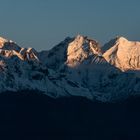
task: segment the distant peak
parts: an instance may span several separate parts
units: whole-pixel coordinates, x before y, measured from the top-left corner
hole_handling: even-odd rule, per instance
[[[4,44],[4,43],[8,42],[8,40],[4,38],[0,37],[0,46],[1,48]]]
[[[105,46],[104,44],[104,48],[107,47],[105,48],[109,47],[108,48],[104,54],[103,55],[106,60],[107,61],[111,64],[117,67],[123,71],[132,70],[140,70],[140,58],[139,60],[140,52],[140,42],[132,41],[127,40],[125,37],[117,37],[119,38],[113,41],[108,42]]]
[[[93,58],[96,56],[97,58],[101,56],[102,56],[102,54],[99,43],[96,41],[92,39],[89,39],[87,36],[77,35],[74,40],[74,41],[69,44],[67,52],[67,63],[70,67],[74,67],[79,65],[83,63],[83,62],[85,63],[89,63],[93,62]]]
[[[7,42],[12,43],[16,43],[14,41],[6,39],[2,37],[0,37],[0,43],[4,43],[3,44]]]
[[[6,41],[8,40],[2,37],[0,37],[0,41]]]

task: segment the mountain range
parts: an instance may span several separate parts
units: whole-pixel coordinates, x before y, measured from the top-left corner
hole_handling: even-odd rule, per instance
[[[93,101],[97,100],[103,102],[110,102],[119,100],[123,100],[131,96],[136,96],[140,95],[140,42],[133,41],[129,41],[123,37],[117,37],[109,41],[105,45],[101,46],[99,42],[95,40],[81,35],[72,38],[68,37],[50,50],[41,51],[39,52],[32,48],[23,48],[18,45],[14,42],[10,40],[5,39],[1,37],[0,40],[0,93],[8,92],[10,91],[14,92],[27,91],[31,91],[35,90],[41,93],[49,96],[55,98],[76,96],[85,97]]]

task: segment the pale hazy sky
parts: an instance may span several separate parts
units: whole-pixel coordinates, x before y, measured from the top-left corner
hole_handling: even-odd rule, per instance
[[[24,47],[33,47],[38,50],[47,49],[51,48],[58,43],[68,36],[74,37],[78,34],[82,34],[94,38],[103,44],[104,43],[114,37],[118,35],[124,36],[131,40],[140,40],[140,0],[0,0],[0,36],[10,39],[17,42],[20,45]]]

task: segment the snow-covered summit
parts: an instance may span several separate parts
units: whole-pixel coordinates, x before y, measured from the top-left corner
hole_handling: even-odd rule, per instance
[[[90,39],[87,37],[81,35],[77,35],[77,36],[72,38],[68,37],[65,40],[61,42],[53,48],[51,50],[47,51],[43,51],[39,53],[39,57],[41,61],[42,61],[50,68],[55,69],[59,69],[62,65],[66,65],[70,67],[78,66],[79,65],[84,63],[87,64],[92,63],[96,61],[97,63],[103,60],[102,56],[102,52],[100,48],[100,46],[98,42],[92,39]]]
[[[16,43],[11,40],[3,39],[5,38],[0,37],[0,49],[7,50],[12,50],[19,51],[21,49]]]
[[[140,53],[140,42],[130,41],[129,42],[126,38],[122,37],[120,37],[116,39],[112,44],[108,43],[108,47],[110,44],[110,49],[107,50],[103,55],[106,60],[113,65],[124,71],[131,70],[140,70],[140,57],[139,59]],[[107,47],[107,44],[106,45]]]
[[[95,60],[96,60],[97,57],[101,57],[102,55],[102,54],[99,43],[97,41],[90,39],[89,38],[84,36],[79,35],[74,39],[75,40],[68,45],[67,54],[67,65],[71,67],[77,66],[78,65],[86,61],[88,61],[88,63],[90,63]],[[98,62],[100,60],[99,58]]]
[[[0,38],[0,48],[2,48],[4,44],[4,43],[8,42],[8,40],[1,37]]]
[[[14,41],[5,39],[1,37],[0,38],[0,56],[8,58],[10,58],[14,56],[15,56],[22,60],[35,60],[39,61],[37,54],[38,56],[38,54],[36,50],[32,48],[27,48],[29,49],[23,48],[17,45]]]

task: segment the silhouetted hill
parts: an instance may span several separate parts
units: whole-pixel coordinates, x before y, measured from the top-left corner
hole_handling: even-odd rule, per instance
[[[140,108],[140,98],[131,98],[125,101],[117,103],[109,103],[93,102],[84,98],[80,97],[76,97],[62,98],[54,99],[42,94],[34,92],[25,91],[20,93],[6,93],[0,94],[0,139],[16,140],[49,140],[47,139],[55,140],[53,139],[62,140],[96,140],[100,139],[115,140],[140,139]]]

